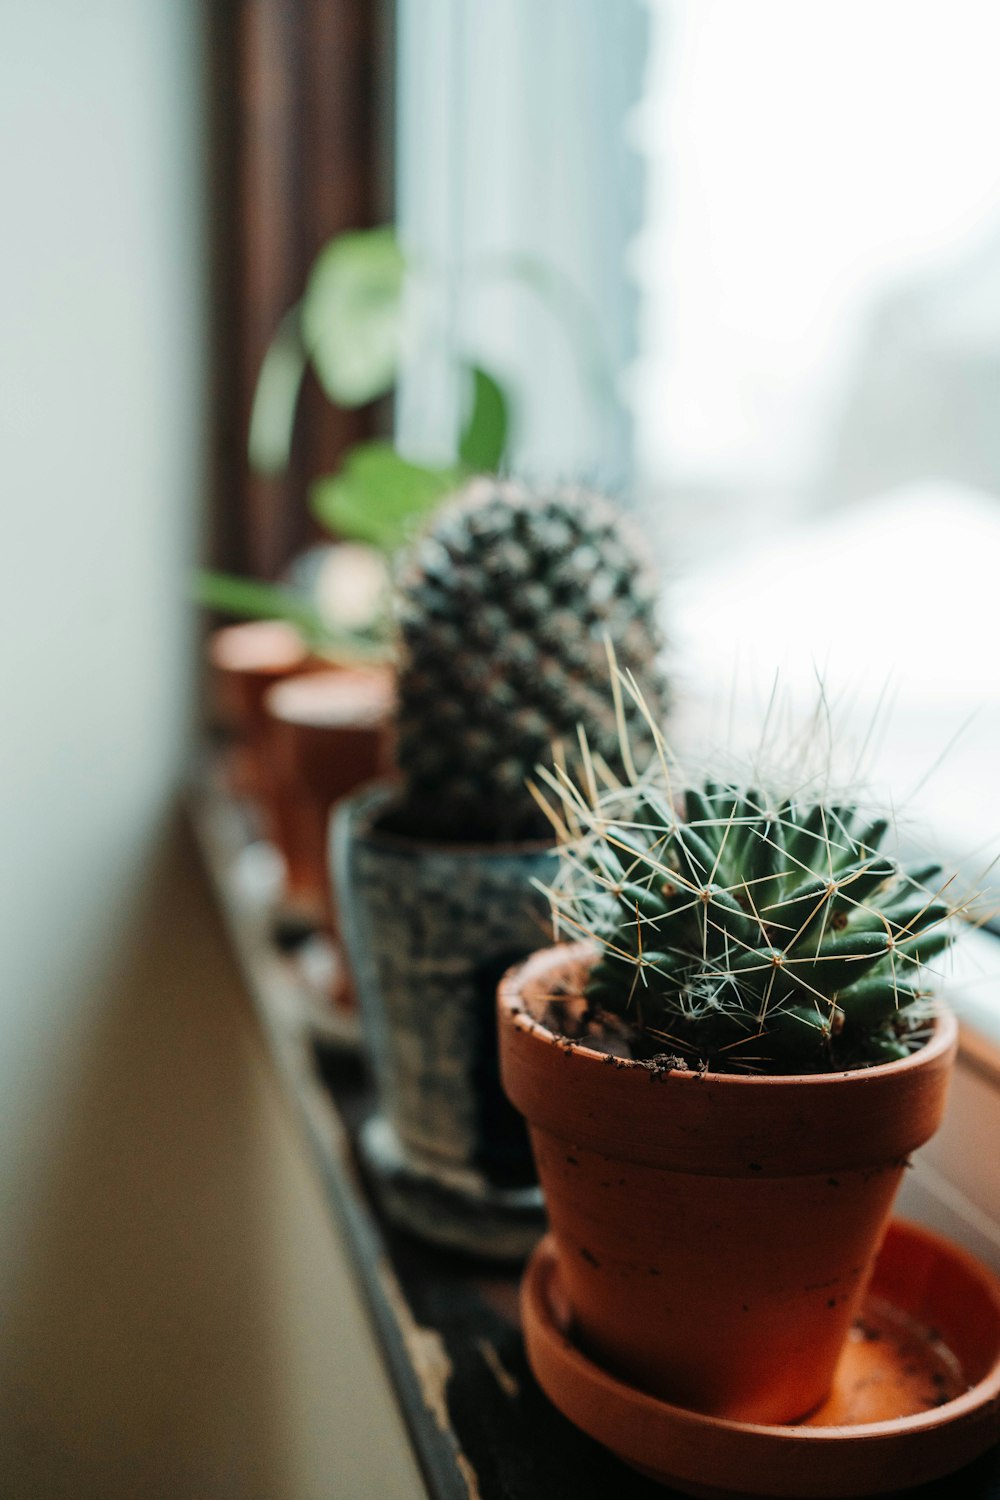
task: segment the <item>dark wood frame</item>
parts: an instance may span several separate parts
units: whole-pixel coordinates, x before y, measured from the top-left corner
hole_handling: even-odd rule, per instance
[[[338,232],[389,221],[392,216],[391,170],[393,19],[392,0],[212,0],[206,8],[206,47],[209,108],[212,351],[212,499],[206,548],[210,565],[253,576],[276,577],[292,555],[316,536],[304,500],[309,479],[335,468],[345,449],[377,431],[380,414],[371,408],[347,413],[330,406],[310,376],[302,396],[289,473],[275,480],[251,473],[247,459],[247,434],[252,398],[263,354],[284,313],[300,297],[310,263],[324,242]]]

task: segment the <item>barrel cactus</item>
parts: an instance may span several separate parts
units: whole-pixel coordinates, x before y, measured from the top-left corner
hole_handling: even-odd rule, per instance
[[[562,869],[551,891],[557,926],[575,938],[589,932],[600,949],[586,988],[589,1026],[599,1034],[604,1016],[631,1038],[633,1055],[717,1071],[810,1072],[851,1068],[904,1057],[926,1038],[929,1012],[919,967],[942,953],[951,940],[953,915],[939,865],[907,866],[881,852],[889,821],[865,814],[850,800],[772,796],[733,782],[697,781],[672,796],[663,776],[598,797],[591,806],[567,797]]]
[[[594,757],[620,773],[623,725],[639,757],[652,750],[652,736],[631,694],[619,694],[617,708],[609,689],[609,647],[623,672],[631,674],[658,718],[666,707],[659,660],[663,643],[656,621],[656,584],[610,503],[577,487],[536,490],[512,481],[484,478],[474,480],[442,508],[402,561],[396,576],[400,641],[397,760],[404,781],[403,812],[407,827],[431,837],[494,842],[548,835],[548,826],[526,784],[540,761],[551,762],[554,742],[568,763],[578,758],[581,730]]]

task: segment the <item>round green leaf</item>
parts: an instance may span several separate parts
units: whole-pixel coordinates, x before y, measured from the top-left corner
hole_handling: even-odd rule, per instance
[[[391,227],[340,234],[321,251],[310,273],[302,306],[302,327],[304,342],[324,390],[332,401],[347,408],[362,405],[390,391],[396,379],[401,338],[404,260]]]
[[[340,473],[316,480],[310,490],[310,505],[317,520],[333,534],[346,539],[363,541],[390,553],[403,543],[421,519],[462,482],[463,472],[457,469],[431,469],[406,461],[386,442],[373,442],[356,446],[349,454]]]
[[[255,391],[251,415],[248,450],[251,466],[258,472],[270,475],[282,474],[288,467],[291,443],[300,389],[306,366],[306,352],[302,345],[299,323],[299,311],[296,306],[284,319],[265,354]]]
[[[472,404],[459,441],[459,458],[468,469],[482,473],[496,472],[500,467],[506,445],[509,421],[508,414],[509,403],[503,388],[489,373],[476,365],[469,368],[473,381]]]

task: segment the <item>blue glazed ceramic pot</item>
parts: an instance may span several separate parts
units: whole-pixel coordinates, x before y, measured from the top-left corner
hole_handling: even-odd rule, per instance
[[[362,1130],[361,1151],[384,1210],[395,1221],[431,1240],[486,1255],[517,1258],[532,1248],[542,1228],[541,1203],[525,1128],[499,1086],[495,1013],[497,983],[509,967],[549,939],[548,902],[531,881],[552,876],[555,856],[547,846],[498,847],[433,844],[381,830],[378,820],[392,806],[394,788],[379,783],[341,803],[332,826],[332,860],[344,939],[358,990],[364,1040],[376,1073],[380,1111]]]

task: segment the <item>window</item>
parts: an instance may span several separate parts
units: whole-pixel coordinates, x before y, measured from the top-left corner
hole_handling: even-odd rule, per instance
[[[593,479],[634,498],[668,568],[665,602],[683,711],[677,734],[714,737],[757,722],[778,670],[788,698],[811,707],[822,675],[846,739],[860,749],[877,714],[884,725],[868,742],[871,778],[898,791],[918,824],[980,874],[1000,850],[1000,802],[994,768],[1000,713],[993,600],[1000,531],[1000,101],[993,77],[1000,13],[984,0],[677,0],[509,0],[500,8],[458,0],[402,0],[399,39],[399,205],[403,237],[440,267],[445,313],[413,359],[400,407],[399,441],[415,450],[454,443],[455,410],[429,377],[440,346],[487,354],[521,398],[516,465],[532,474]],[[589,307],[611,376],[611,398],[601,415],[588,397],[565,334],[521,287],[471,294],[458,262],[525,251],[552,264]]]
[[[630,376],[642,476],[654,496],[668,496],[690,528],[710,503],[737,537],[768,519],[865,496],[905,480],[944,477],[1000,488],[1000,451],[995,418],[1000,379],[1000,110],[991,60],[1000,48],[1000,12],[982,0],[817,0],[806,6],[791,0],[651,0],[652,36],[643,97],[632,117],[631,134],[647,162],[646,216],[632,256],[641,291],[638,359]]]
[[[268,479],[249,472],[247,439],[252,399],[264,353],[283,316],[301,295],[309,267],[323,242],[340,231],[372,225],[391,218],[390,68],[391,5],[388,0],[324,0],[323,4],[289,4],[284,0],[241,3],[206,8],[210,72],[213,260],[211,271],[214,359],[214,498],[210,558],[216,567],[272,578],[313,535],[304,496],[309,479],[333,468],[344,450],[372,433],[379,415],[369,408],[355,413],[333,408],[311,382],[303,392],[288,475]]]

